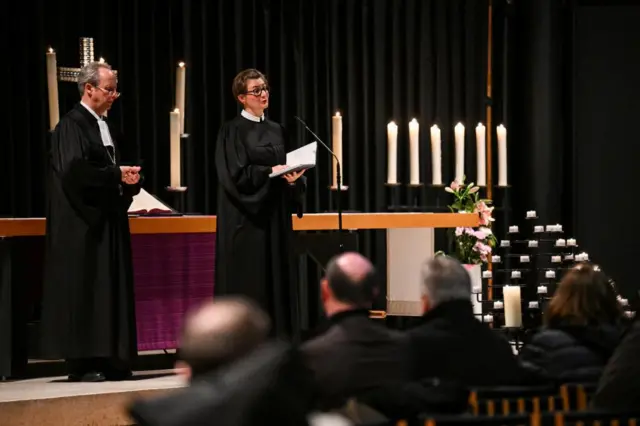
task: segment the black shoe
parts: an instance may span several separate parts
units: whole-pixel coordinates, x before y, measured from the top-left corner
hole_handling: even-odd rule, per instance
[[[106,380],[113,381],[121,381],[129,379],[133,376],[132,371],[128,369],[110,369],[105,371],[105,376]]]
[[[99,372],[89,372],[81,375],[79,374],[69,374],[68,379],[69,382],[102,382],[106,380],[105,375]]]

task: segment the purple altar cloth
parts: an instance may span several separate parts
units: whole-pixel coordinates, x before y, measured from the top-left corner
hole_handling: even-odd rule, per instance
[[[177,347],[179,333],[185,313],[191,308],[213,298],[215,251],[215,233],[191,233],[187,234],[132,234],[132,247],[135,287],[138,351],[152,350],[172,349]]]

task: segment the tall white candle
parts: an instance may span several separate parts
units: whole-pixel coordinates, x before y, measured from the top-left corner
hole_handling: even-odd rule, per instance
[[[170,186],[173,188],[181,187],[181,161],[180,138],[180,111],[176,108],[175,110],[170,112]]]
[[[341,187],[345,186],[344,185],[344,170],[342,158],[342,130],[343,128],[342,117],[339,112],[335,112],[337,113],[332,117],[332,139],[333,151],[336,156],[339,160],[341,168]],[[337,159],[333,158],[333,176],[332,187],[337,189],[337,165],[336,160]]]
[[[397,184],[397,146],[398,126],[392,121],[387,125],[388,143],[388,174],[387,183],[392,184]]]
[[[505,318],[505,327],[520,327],[522,323],[521,304],[521,291],[519,286],[503,286],[503,295]]]
[[[57,69],[57,60],[55,51],[51,47],[46,54],[47,82],[48,88],[49,115],[50,129],[53,130],[59,121],[59,105],[58,92]]]
[[[485,126],[481,123],[479,123],[476,128],[477,161],[477,175],[476,184],[480,186],[486,186],[486,130]]]
[[[455,180],[458,182],[462,182],[464,177],[464,151],[465,129],[463,123],[458,123],[455,127]]]
[[[506,143],[507,139],[507,130],[502,124],[497,127],[498,153],[498,186],[507,186],[507,147]]]
[[[185,119],[186,79],[186,67],[184,62],[180,62],[178,65],[176,75],[176,107],[180,112],[180,134],[185,134],[185,124],[184,126]]]
[[[414,117],[409,124],[409,131],[410,153],[410,184],[420,184],[419,161],[419,124]]]
[[[442,160],[441,147],[441,131],[437,125],[433,125],[430,130],[431,136],[431,150],[432,172],[432,185],[442,185],[442,171],[441,164]]]

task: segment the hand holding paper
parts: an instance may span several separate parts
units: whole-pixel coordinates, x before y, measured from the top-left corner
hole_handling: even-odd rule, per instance
[[[304,169],[298,172],[289,173],[282,176],[287,180],[287,181],[290,185],[291,184],[295,183],[296,180],[303,175],[306,170],[307,169]]]

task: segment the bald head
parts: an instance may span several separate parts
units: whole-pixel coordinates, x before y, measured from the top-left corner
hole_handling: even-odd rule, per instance
[[[365,308],[370,306],[376,294],[377,288],[377,284],[375,278],[375,268],[367,258],[358,253],[352,252],[348,252],[339,255],[331,259],[327,265],[326,274],[326,278],[336,300],[343,303]]]
[[[208,372],[233,361],[247,354],[267,339],[270,327],[270,321],[266,313],[259,307],[249,300],[241,298],[229,298],[219,297],[215,301],[205,304],[186,316],[180,347],[180,355],[182,359],[192,369],[192,375],[197,375]]]

